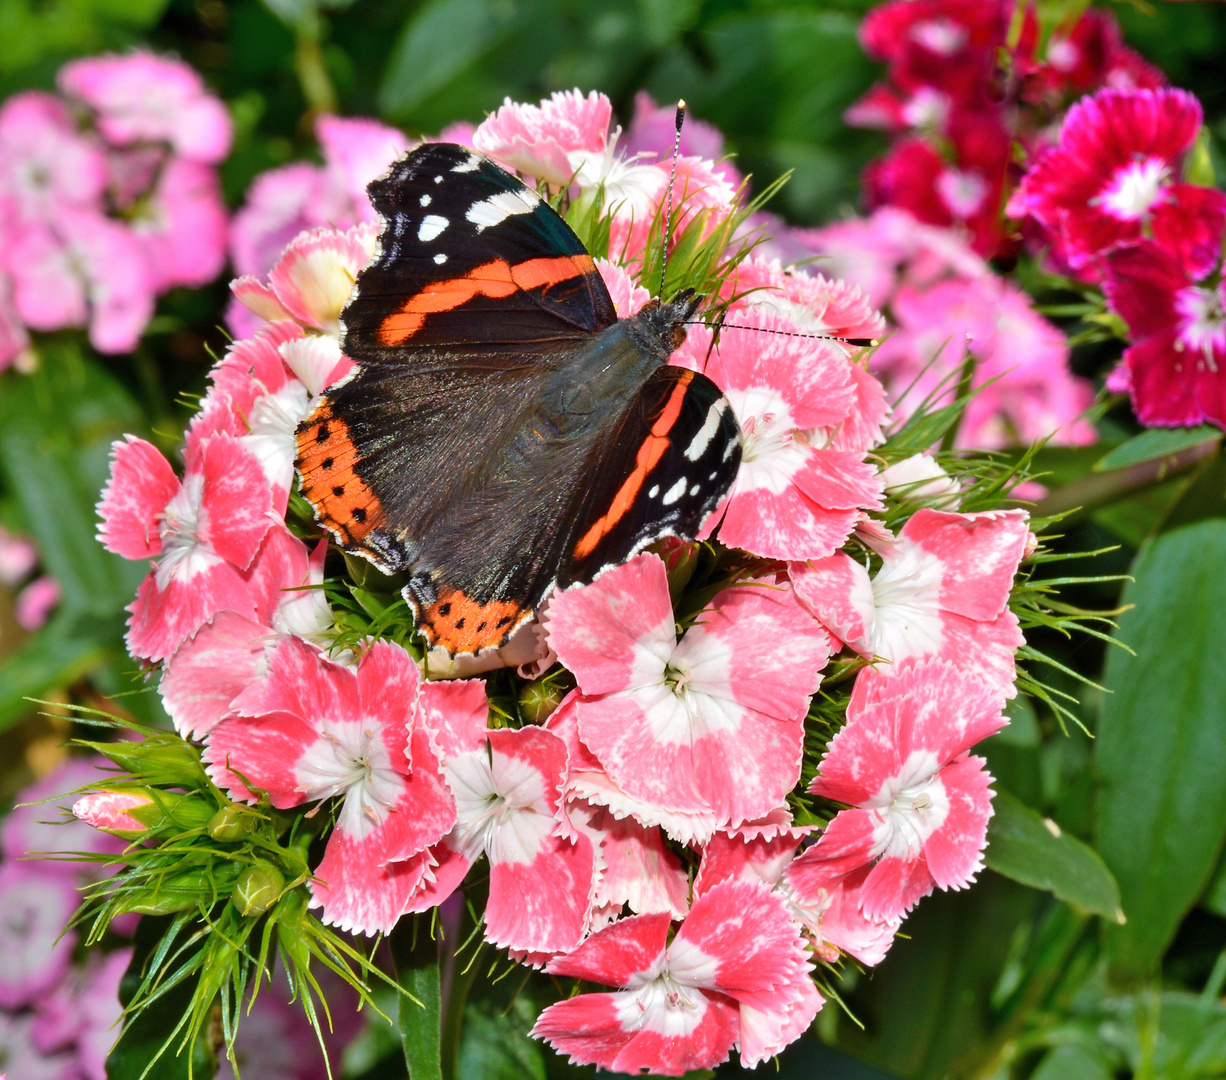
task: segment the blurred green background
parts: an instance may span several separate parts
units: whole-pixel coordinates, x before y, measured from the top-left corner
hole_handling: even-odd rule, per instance
[[[1093,489],[1094,465],[1136,432],[1126,415],[1110,414],[1097,447],[1045,452],[1050,487],[1081,493],[1087,508],[1064,526],[1064,551],[1112,550],[1076,564],[1073,573],[1135,576],[1122,598],[1117,580],[1075,586],[1066,599],[1100,609],[1136,603],[1120,634],[1144,661],[1092,639],[1037,641],[1072,672],[1107,686],[1110,696],[1058,670],[1048,678],[1081,700],[1076,712],[1097,741],[1074,729],[1065,735],[1051,714],[1019,702],[1010,728],[986,745],[999,786],[1049,818],[1048,831],[1095,844],[1119,883],[1129,923],[1114,927],[1077,904],[987,871],[967,893],[934,895],[919,906],[884,965],[870,973],[848,968],[842,987],[854,1021],[832,1001],[820,1015],[814,1033],[784,1055],[782,1076],[875,1077],[1088,1080],[1118,1076],[1171,1079],[1226,1076],[1226,873],[1215,870],[1226,833],[1226,522],[1226,469],[1214,430],[1195,435],[1209,450],[1196,469],[1119,498]],[[608,92],[624,124],[640,88],[662,101],[685,97],[695,116],[717,125],[756,187],[792,169],[793,176],[772,208],[797,224],[826,221],[857,209],[861,166],[886,147],[883,137],[845,127],[841,113],[880,74],[855,39],[868,0],[822,3],[757,0],[331,0],[0,0],[0,97],[28,87],[50,88],[64,59],[143,43],[189,60],[230,106],[237,136],[222,178],[232,208],[257,172],[296,159],[317,159],[312,122],[319,111],[378,116],[418,135],[457,120],[478,121],[508,96],[524,101],[574,86]],[[51,624],[31,640],[18,631],[7,595],[0,604],[0,799],[6,800],[60,756],[69,720],[34,714],[23,694],[89,703],[142,685],[120,642],[124,612],[143,570],[104,553],[93,540],[93,505],[106,474],[109,442],[126,430],[154,438],[168,453],[178,444],[186,413],[180,400],[203,389],[206,370],[227,341],[218,324],[228,291],[220,281],[212,288],[167,294],[141,347],[129,357],[99,358],[73,333],[40,338],[43,363],[33,375],[0,375],[0,522],[36,540],[65,597]],[[1220,177],[1226,133],[1226,3],[1111,4],[1129,43],[1201,98],[1213,136]],[[535,1003],[503,984],[471,1004],[461,1073],[467,1078],[569,1075],[572,1071],[522,1035]],[[403,1076],[395,1044],[374,1033],[350,1056],[350,1076]],[[135,715],[157,720],[157,696],[145,690],[120,699]],[[1098,372],[1110,358],[1098,347],[1074,355],[1079,372]],[[1089,857],[1069,840],[1070,860]]]

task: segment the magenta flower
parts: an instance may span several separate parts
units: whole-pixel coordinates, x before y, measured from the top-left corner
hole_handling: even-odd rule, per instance
[[[970,672],[961,671],[943,660],[926,660],[906,667],[894,679],[858,679],[845,725],[832,740],[809,791],[854,808],[839,812],[816,844],[796,864],[808,867],[803,879],[808,891],[841,881],[853,870],[872,865],[860,888],[859,907],[867,919],[895,921],[937,886],[945,889],[966,887],[980,870],[992,800],[982,758],[968,756],[967,749],[1008,723],[1001,714],[1004,693]]]
[[[272,525],[270,488],[258,462],[229,435],[221,434],[202,440],[188,457],[186,474],[180,482],[170,465],[150,443],[130,435],[112,445],[112,472],[97,508],[102,522],[97,536],[107,549],[130,559],[157,558],[153,571],[144,581],[132,606],[127,641],[133,654],[155,661],[170,656],[178,645],[218,611],[229,610],[251,617],[254,613],[254,601],[243,573],[251,564],[266,533]]]
[[[437,884],[417,898],[413,911],[441,903],[484,852],[490,865],[489,896],[485,912],[484,936],[498,947],[533,954],[550,954],[574,948],[587,932],[596,862],[591,838],[581,833],[566,833],[559,818],[560,792],[567,773],[567,746],[555,733],[539,728],[486,730],[488,707],[482,682],[428,683],[423,690],[421,723],[430,730],[441,751],[444,774],[456,804],[455,826],[438,851]]]
[[[6,960],[0,968],[0,1007],[11,1009],[19,1008],[34,1001],[54,987],[63,976],[71,962],[76,936],[74,932],[61,933],[78,906],[79,898],[71,878],[58,874],[45,874],[28,865],[8,863],[0,866],[0,953]]]
[[[1127,91],[1104,90],[1073,105],[1065,118],[1058,145],[1047,149],[1026,173],[1010,208],[1028,214],[1061,240],[1063,255],[1075,270],[1114,250],[1140,240],[1156,209],[1186,186],[1177,182],[1180,164],[1195,140],[1203,120],[1201,106],[1190,93],[1176,88]]]
[[[141,206],[141,213],[132,219],[132,229],[144,252],[148,268],[149,287],[159,293],[178,286],[198,287],[215,280],[225,264],[228,218],[216,169],[197,161],[182,157],[172,157],[163,166],[155,186]]]
[[[217,164],[228,155],[231,137],[230,115],[221,101],[208,91],[199,75],[185,62],[140,51],[124,55],[105,55],[73,61],[62,68],[57,81],[62,92],[94,110],[99,131],[111,144],[124,147],[147,141],[168,142],[178,155],[207,164]]]
[[[1181,230],[1183,235],[1201,238],[1185,246],[1182,258],[1176,248],[1149,239],[1109,257],[1103,287],[1110,304],[1128,324],[1132,343],[1124,352],[1128,387],[1137,417],[1143,424],[1155,426],[1187,426],[1207,421],[1226,426],[1226,289],[1212,260],[1187,255],[1196,249],[1221,251],[1224,196]]]
[[[738,1046],[743,1064],[752,1068],[778,1052],[808,1027],[823,1001],[808,976],[811,968],[801,935],[781,901],[762,885],[727,881],[711,888],[698,899],[670,943],[668,914],[630,916],[593,935],[571,954],[554,960],[546,968],[552,974],[624,988],[610,993],[584,994],[550,1006],[539,1017],[531,1035],[545,1040],[576,1064],[593,1064],[610,1070],[674,1075],[718,1065]]]
[[[413,718],[420,678],[410,654],[390,642],[376,642],[364,654],[356,670],[327,661],[298,638],[286,637],[278,645],[267,677],[249,687],[233,702],[233,714],[209,730],[203,757],[214,780],[236,799],[256,802],[253,786],[266,792],[274,807],[282,809],[341,795],[336,822],[311,885],[314,904],[322,908],[324,922],[368,934],[390,931],[429,868],[423,853],[455,824],[455,805],[440,776],[438,763],[425,731],[417,729]]]
[[[617,786],[630,796],[656,807],[661,814],[708,815],[713,827],[734,826],[765,815],[780,804],[799,776],[803,720],[829,652],[828,636],[810,621],[787,586],[751,581],[720,593],[678,640],[663,561],[646,553],[601,575],[593,584],[563,591],[553,598],[545,621],[550,641],[565,666],[575,674],[582,696],[575,701],[579,737]],[[683,819],[665,828],[683,835],[691,824]]]
[[[106,1059],[115,1040],[123,1011],[119,998],[120,982],[132,958],[132,949],[124,948],[103,955],[95,951],[90,953],[86,967],[73,970],[39,1006],[31,1032],[34,1043],[45,1056],[68,1050],[75,1050],[76,1063],[85,1080],[106,1080]]]
[[[844,552],[808,563],[792,563],[788,570],[799,600],[832,633],[860,655],[885,661],[864,675],[888,678],[927,658],[939,658],[969,672],[982,682],[1013,696],[1014,654],[1023,641],[1017,618],[1007,607],[1013,581],[1029,540],[1028,515],[1020,510],[960,514],[920,508],[893,541],[878,546],[883,563],[875,576]]]
[[[860,377],[854,377],[843,346],[838,343],[795,336],[799,329],[789,320],[767,312],[742,310],[722,332],[717,351],[710,350],[711,333],[702,327],[693,328],[676,362],[704,369],[728,396],[744,436],[742,461],[718,535],[725,544],[772,558],[821,558],[843,545],[862,510],[880,508],[880,485],[874,466],[864,460],[874,426],[861,420]],[[855,448],[839,440],[845,429],[860,432],[865,441]],[[878,417],[884,408],[879,398],[868,407]]]
[[[331,610],[321,588],[326,545],[320,544],[309,558],[304,544],[282,527],[274,526],[265,538],[246,578],[254,611],[250,618],[235,611],[221,610],[191,636],[166,660],[158,690],[178,732],[185,737],[202,737],[231,711],[232,702],[245,690],[269,673],[272,655],[283,636],[292,635],[322,648],[328,643],[326,633],[332,624]]]
[[[0,1062],[6,1070],[0,1077],[8,1076],[15,1080],[80,1080],[80,1072],[75,1056],[70,1053],[46,1055],[38,1049],[33,1032],[38,1019],[31,1013],[11,1014],[0,1012]]]
[[[25,586],[17,596],[14,605],[14,618],[21,627],[29,632],[35,632],[43,626],[59,603],[62,595],[60,585],[54,577],[43,575]]]
[[[12,96],[0,106],[0,205],[11,222],[53,222],[62,208],[97,209],[107,184],[107,163],[99,146],[81,133],[64,103],[50,94],[32,91]]]

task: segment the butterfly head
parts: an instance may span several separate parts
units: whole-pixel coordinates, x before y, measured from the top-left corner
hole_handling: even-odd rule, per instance
[[[686,332],[685,327],[705,299],[690,288],[678,292],[671,300],[651,299],[633,318],[654,347],[652,351],[669,356],[684,343]]]

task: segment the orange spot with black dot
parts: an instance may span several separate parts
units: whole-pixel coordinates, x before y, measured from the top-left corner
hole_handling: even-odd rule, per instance
[[[451,655],[468,654],[505,645],[514,631],[532,615],[532,611],[521,607],[517,602],[493,600],[482,604],[458,589],[447,588],[440,591],[435,601],[419,613],[419,627],[431,647],[443,646]]]
[[[334,534],[342,545],[356,545],[383,523],[385,515],[378,499],[356,472],[361,458],[351,438],[348,425],[334,415],[325,399],[299,428],[297,435],[297,466],[301,493],[312,505],[320,522]]]
[[[464,276],[432,283],[405,301],[400,308],[384,318],[378,330],[380,344],[391,347],[402,344],[420,330],[430,314],[453,310],[479,296],[497,299],[507,297],[518,291],[545,289],[579,277],[598,274],[590,255],[577,255],[530,259],[513,266],[500,259],[478,266]]]

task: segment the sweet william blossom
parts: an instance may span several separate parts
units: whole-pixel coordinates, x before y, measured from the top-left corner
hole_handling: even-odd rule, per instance
[[[473,147],[508,167],[556,186],[567,185],[590,155],[602,155],[606,148],[613,108],[607,96],[592,90],[587,96],[576,90],[555,93],[537,106],[516,103],[507,98],[502,106],[478,126],[472,135]]]
[[[894,921],[935,888],[965,888],[980,870],[991,808],[990,778],[981,759],[967,754],[969,748],[1004,725],[1001,691],[939,659],[908,666],[893,679],[874,679],[855,689],[846,724],[832,740],[809,791],[854,807],[837,814],[817,843],[795,862],[791,879],[808,895],[844,881],[850,872],[871,865],[860,887],[859,908],[868,919]]]
[[[714,886],[698,899],[670,943],[668,914],[630,916],[593,935],[573,952],[548,964],[549,973],[623,988],[611,993],[584,994],[550,1006],[540,1016],[531,1034],[547,1041],[576,1064],[594,1064],[614,1071],[676,1075],[717,1066],[738,1046],[743,1064],[752,1067],[777,1053],[806,1030],[823,1002],[808,976],[811,967],[800,933],[780,900],[761,884],[728,881]]]
[[[237,799],[256,802],[253,786],[267,792],[272,805],[282,810],[333,796],[341,797],[337,820],[311,885],[314,906],[322,907],[324,922],[367,935],[391,930],[431,867],[426,853],[455,823],[455,804],[440,775],[439,764],[427,734],[413,722],[420,678],[414,661],[399,645],[378,641],[365,652],[356,670],[332,663],[292,635],[279,642],[267,677],[246,688],[233,702],[231,715],[210,729],[203,757],[215,781]]]
[[[579,737],[620,789],[658,810],[666,830],[683,837],[695,820],[688,815],[704,815],[716,826],[735,825],[762,816],[780,804],[799,776],[804,717],[829,653],[828,637],[808,619],[787,585],[747,581],[719,593],[678,640],[664,563],[655,554],[643,554],[601,575],[593,584],[564,590],[552,599],[546,624],[549,640],[564,665],[575,674],[582,695],[575,702]]]

